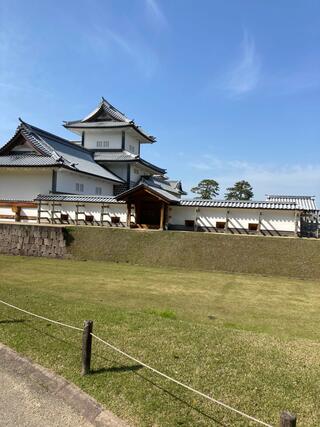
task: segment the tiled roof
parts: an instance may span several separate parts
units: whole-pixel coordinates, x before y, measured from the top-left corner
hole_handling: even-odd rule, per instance
[[[107,100],[102,97],[102,99],[98,106],[88,115],[84,118],[79,120],[73,121],[68,121],[64,122],[64,126],[69,129],[84,128],[99,128],[126,127],[130,127],[134,129],[139,133],[147,140],[151,142],[155,142],[156,138],[152,136],[147,134],[141,127],[136,125],[134,121],[130,119],[113,106]]]
[[[277,202],[283,202],[285,203],[290,202],[294,202],[300,209],[308,211],[316,211],[317,209],[315,198],[314,196],[301,196],[279,195],[267,195],[267,199],[268,201]]]
[[[48,165],[64,167],[74,171],[92,175],[112,181],[121,183],[124,181],[112,173],[95,162],[90,151],[76,145],[63,138],[21,121],[21,125],[18,128],[14,136],[5,146],[0,149],[0,159],[4,158],[5,166],[19,166],[18,162],[32,162],[24,164],[27,166],[40,166],[41,161],[43,165]],[[1,153],[5,153],[7,148],[20,131],[24,137],[41,155],[28,158],[18,154],[2,156]]]
[[[83,119],[80,121],[85,122],[91,119],[100,112],[100,114],[104,114],[108,116],[110,116],[114,119],[120,122],[125,122],[129,123],[133,121],[132,120],[125,116],[125,114],[121,112],[111,104],[103,97],[102,97],[101,101],[97,107],[87,116]]]
[[[120,151],[116,152],[112,151],[96,151],[95,149],[94,154],[94,159],[97,161],[133,161],[138,159],[140,157],[137,155],[135,155],[125,151]]]
[[[161,188],[161,189],[178,196],[180,196],[186,193],[182,190],[180,181],[171,181],[163,177],[151,176],[153,177],[143,178],[143,182],[145,182],[150,186],[157,188]]]
[[[81,195],[61,194],[41,194],[36,197],[35,201],[46,201],[69,202],[74,202],[97,203],[110,203],[122,204],[126,202],[122,201],[118,201],[116,198],[108,196],[86,195]]]
[[[40,167],[57,166],[57,161],[51,157],[47,156],[42,156],[24,153],[25,154],[16,154],[8,156],[0,156],[0,166],[13,167],[34,167],[38,166]]]
[[[260,201],[250,201],[228,200],[206,200],[194,199],[192,200],[181,200],[179,204],[181,206],[204,207],[227,208],[265,209],[295,210],[300,210],[296,203],[292,202],[282,202]]]
[[[162,199],[163,199],[168,202],[175,203],[179,202],[180,198],[173,195],[173,194],[167,191],[166,191],[160,187],[157,187],[153,185],[149,185],[147,181],[148,180],[141,180],[141,182],[137,185],[126,191],[116,196],[118,200],[126,199],[129,195],[143,189],[146,189],[157,195]]]
[[[155,165],[143,159],[139,155],[135,155],[125,151],[114,152],[110,151],[98,151],[94,150],[94,159],[99,162],[137,162],[151,169],[156,172],[161,174],[165,174],[166,170]]]

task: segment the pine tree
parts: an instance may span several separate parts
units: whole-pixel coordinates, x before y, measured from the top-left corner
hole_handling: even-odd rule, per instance
[[[202,199],[211,199],[219,194],[219,186],[218,182],[212,179],[204,179],[195,187],[191,188],[191,192],[198,194],[201,198]]]
[[[227,192],[224,197],[228,200],[251,200],[254,195],[252,187],[248,181],[243,180],[235,183],[233,187],[231,187],[227,188]]]

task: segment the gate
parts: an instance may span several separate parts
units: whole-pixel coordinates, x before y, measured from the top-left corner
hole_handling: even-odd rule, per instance
[[[315,212],[304,212],[301,216],[301,223],[300,233],[301,237],[308,237],[319,238],[319,226],[320,228],[319,219],[319,212],[317,211]]]

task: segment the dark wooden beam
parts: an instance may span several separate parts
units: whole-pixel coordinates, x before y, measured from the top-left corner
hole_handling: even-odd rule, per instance
[[[160,217],[160,229],[163,230],[164,230],[164,224],[165,208],[165,204],[163,203],[161,204]]]
[[[122,131],[121,136],[121,144],[122,150],[125,150],[125,138],[126,136],[125,131]]]
[[[131,202],[128,202],[127,205],[127,227],[130,228],[131,220]]]

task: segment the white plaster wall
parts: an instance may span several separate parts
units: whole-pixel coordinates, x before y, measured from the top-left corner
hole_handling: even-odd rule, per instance
[[[127,133],[126,132],[125,143],[125,149],[129,152],[130,152],[136,155],[139,154],[139,140],[136,138],[135,138]],[[134,149],[135,150],[131,150],[130,147],[131,145]]]
[[[222,222],[226,221],[227,211],[227,209],[221,208],[202,208],[200,207],[197,213],[197,225],[207,227],[216,227],[216,222]]]
[[[56,191],[58,192],[75,194],[79,194],[96,195],[96,187],[102,187],[102,195],[113,195],[113,186],[114,184],[102,179],[97,178],[87,175],[62,169],[57,171],[57,184]],[[83,184],[84,186],[84,191],[82,192],[76,191],[76,183]]]
[[[14,218],[15,213],[13,211],[11,207],[7,206],[0,206],[0,222],[13,222],[15,221]],[[1,218],[2,215],[9,216],[13,216],[13,218]]]
[[[262,211],[261,222],[261,230],[271,230],[286,231],[290,231],[295,232],[295,212],[293,211],[269,210],[271,211],[264,210],[266,211]]]
[[[126,204],[105,204],[104,212],[109,214],[104,216],[104,221],[111,221],[111,216],[116,216],[120,217],[120,222],[126,223],[127,211]],[[102,204],[89,203],[83,204],[85,203],[78,203],[85,206],[84,207],[80,207],[79,211],[83,212],[87,215],[93,215],[95,221],[100,222],[101,218],[101,208]],[[61,210],[61,213],[68,214],[71,220],[75,221],[76,217],[76,203],[72,202],[65,202],[60,205],[56,207],[56,210]],[[84,220],[86,216],[82,215],[79,215],[79,220]],[[55,214],[55,219],[60,219],[60,213]],[[51,213],[52,207],[52,203],[50,202],[49,209]],[[48,216],[51,218],[51,215]],[[45,217],[45,215],[42,216]]]
[[[32,219],[21,219],[21,222],[33,223],[37,223],[38,215],[38,208],[36,207],[23,207],[21,210],[21,216],[27,216],[30,218],[34,218]]]
[[[131,181],[136,182],[140,180],[141,176],[152,175],[154,172],[138,163],[131,163],[131,168],[130,179]]]
[[[259,222],[259,210],[255,209],[229,209],[229,216],[228,227],[231,228],[239,228],[237,229],[243,228],[247,230],[249,226],[249,223],[258,224]]]
[[[0,168],[0,199],[32,200],[39,194],[48,193],[52,187],[52,168],[43,168]]]
[[[122,141],[122,130],[106,129],[101,130],[86,130],[84,137],[84,147],[90,149],[103,149],[103,147],[97,147],[97,141],[109,141],[109,149],[121,149]]]
[[[23,207],[21,210],[21,216],[35,217],[33,218],[35,219],[22,219],[21,217],[21,222],[28,223],[35,223],[37,222],[37,218],[38,212],[37,207]],[[14,210],[9,206],[0,206],[0,218],[0,222],[15,222],[14,218],[15,214]],[[9,216],[13,216],[13,218],[12,219],[8,218],[1,218],[2,215]]]
[[[189,207],[169,206],[168,215],[168,220],[169,224],[178,225],[185,225],[185,220],[195,220],[196,214],[195,209],[197,208],[193,207]]]
[[[194,220],[197,216],[197,224],[206,227],[216,227],[216,222],[219,221],[223,222],[226,221],[228,211],[229,222],[228,225],[231,228],[243,228],[248,229],[249,223],[259,223],[259,209],[236,209],[216,208],[202,208],[200,207],[198,212],[195,212],[196,207],[172,206],[169,209],[169,224],[176,225],[185,225],[185,220]],[[261,230],[295,231],[295,215],[294,211],[274,210],[263,210],[261,217]]]

